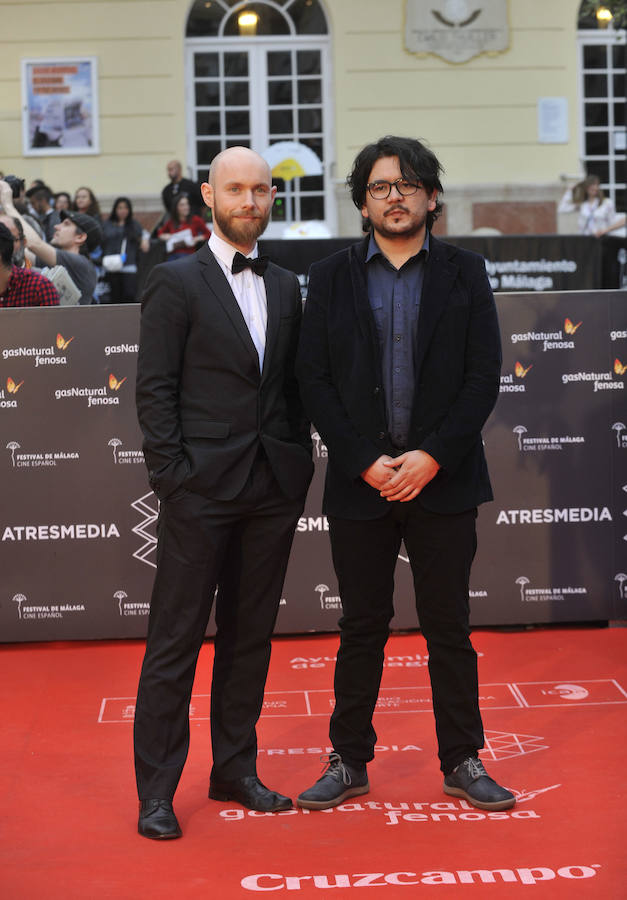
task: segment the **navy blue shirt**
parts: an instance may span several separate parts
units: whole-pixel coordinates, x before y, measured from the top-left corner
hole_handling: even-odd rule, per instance
[[[407,446],[415,382],[414,356],[416,344],[420,301],[424,277],[425,264],[429,250],[429,233],[427,232],[422,249],[407,261],[397,270],[381,252],[372,233],[366,257],[367,283],[369,302],[377,325],[383,372],[383,381],[388,429],[393,446],[402,452]]]

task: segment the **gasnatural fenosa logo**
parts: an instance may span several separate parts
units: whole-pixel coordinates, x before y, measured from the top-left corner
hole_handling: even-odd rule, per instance
[[[522,382],[533,367],[533,364],[525,365],[518,359],[515,364],[513,373],[502,375],[500,377],[500,392],[525,392],[526,388]],[[514,377],[519,380],[514,382]]]
[[[67,358],[64,354],[74,337],[65,338],[61,333],[57,333],[55,343],[44,347],[28,346],[24,346],[2,349],[2,356],[4,360],[16,358],[29,358],[34,360],[34,365],[36,368],[42,366],[58,366],[67,364]]]
[[[110,373],[108,377],[107,386],[99,387],[75,386],[69,388],[59,389],[55,390],[54,396],[56,400],[76,398],[86,398],[88,407],[112,405],[119,405],[120,401],[117,393],[127,379],[126,377],[119,379],[114,373]],[[112,392],[116,396],[109,396],[108,391]]]

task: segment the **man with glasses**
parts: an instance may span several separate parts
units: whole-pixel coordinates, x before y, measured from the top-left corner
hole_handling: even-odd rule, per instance
[[[0,223],[7,227],[13,238],[13,245],[12,264],[20,268],[25,266],[26,262],[25,253],[26,241],[22,225],[19,219],[0,213]]]
[[[493,499],[480,432],[498,397],[501,359],[499,331],[494,301],[482,257],[440,242],[430,231],[440,211],[441,166],[434,154],[417,140],[387,136],[358,153],[348,181],[353,200],[370,228],[366,239],[312,266],[297,364],[301,395],[308,415],[329,449],[323,508],[328,517],[332,552],[342,601],[341,636],[335,671],[335,706],[330,725],[332,749],[323,776],[297,799],[301,808],[326,809],[369,790],[366,764],[373,759],[377,737],[372,724],[393,608],[393,575],[403,539],[413,573],[417,613],[427,646],[439,754],[445,792],[489,811],[513,807],[516,797],[489,777],[477,755],[485,742],[479,706],[476,654],[469,638],[469,574],[476,547],[475,522],[478,504]]]

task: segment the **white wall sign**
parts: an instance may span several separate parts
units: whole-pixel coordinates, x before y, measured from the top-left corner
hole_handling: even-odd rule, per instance
[[[540,97],[537,102],[537,113],[538,143],[567,143],[569,138],[568,131],[568,100],[564,97]]]
[[[410,52],[421,54],[434,54],[452,63],[463,63],[484,52],[501,52],[507,49],[509,44],[509,31],[507,15],[507,0],[406,0],[405,48]]]

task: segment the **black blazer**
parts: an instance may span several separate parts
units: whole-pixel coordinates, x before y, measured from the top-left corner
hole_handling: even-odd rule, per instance
[[[501,359],[500,340],[495,304],[481,256],[446,244],[431,236],[421,299],[415,355],[416,377],[408,449],[422,449],[434,457],[442,467],[417,498],[425,508],[438,513],[459,513],[493,497],[480,432],[498,397]],[[323,509],[332,516],[357,519],[375,518],[384,515],[390,506],[359,475],[382,454],[396,455],[388,433],[378,337],[367,293],[365,259],[369,238],[312,265],[296,369],[305,409],[327,446],[329,455]]]
[[[143,295],[136,394],[138,417],[144,437],[143,445],[151,486],[161,500],[180,486],[216,500],[231,500],[242,490],[261,442],[283,493],[292,499],[304,495],[313,471],[310,436],[293,371],[302,310],[299,285],[295,275],[270,263],[264,277],[267,299],[268,317],[263,372],[259,371],[258,355],[239,307],[222,270],[206,244],[195,255],[153,268]]]

